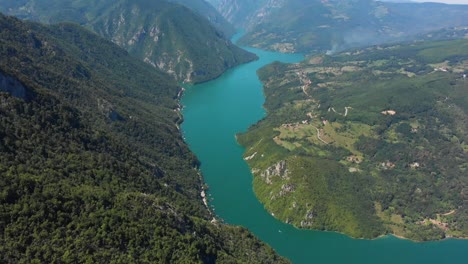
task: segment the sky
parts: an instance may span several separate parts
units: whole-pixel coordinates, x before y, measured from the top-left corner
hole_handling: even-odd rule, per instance
[[[419,2],[437,2],[451,4],[468,4],[468,0],[414,0],[412,1]]]

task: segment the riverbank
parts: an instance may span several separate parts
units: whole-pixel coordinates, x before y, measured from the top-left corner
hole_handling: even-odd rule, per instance
[[[433,264],[448,263],[465,264],[461,260],[468,259],[467,244],[464,240],[449,239],[435,242],[415,243],[389,236],[374,240],[360,239],[353,239],[335,232],[327,232],[299,229],[279,221],[266,211],[253,192],[251,170],[243,159],[245,149],[236,142],[235,135],[246,130],[265,116],[263,105],[265,101],[261,83],[255,73],[259,68],[276,60],[288,62],[300,62],[303,58],[299,55],[288,55],[249,49],[259,55],[259,60],[229,70],[218,79],[188,88],[182,98],[184,121],[181,128],[188,144],[201,162],[200,169],[206,182],[210,187],[207,192],[214,200],[208,199],[209,207],[214,207],[217,218],[222,219],[227,223],[246,227],[261,239],[273,247],[278,253],[296,263],[375,263],[376,258],[382,264],[407,263],[418,263]],[[261,157],[260,151],[255,157]]]

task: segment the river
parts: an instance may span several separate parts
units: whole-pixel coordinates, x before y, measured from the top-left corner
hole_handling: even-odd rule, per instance
[[[460,240],[450,239],[436,242],[416,243],[390,236],[374,240],[366,240],[354,239],[338,233],[296,229],[290,225],[280,222],[270,215],[255,197],[252,187],[252,173],[242,157],[244,149],[236,142],[235,135],[245,130],[266,115],[262,107],[264,100],[261,83],[256,74],[257,69],[274,61],[297,62],[303,59],[302,55],[292,54],[284,54],[243,47],[259,56],[260,60],[239,66],[228,71],[219,78],[210,82],[188,87],[182,99],[184,120],[182,128],[186,141],[202,163],[201,168],[204,178],[209,187],[210,206],[212,206],[216,215],[227,223],[246,227],[258,237],[273,247],[278,253],[296,263],[435,263],[468,263],[468,240]]]

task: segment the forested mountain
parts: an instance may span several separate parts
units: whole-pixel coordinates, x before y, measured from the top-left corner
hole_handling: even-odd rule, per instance
[[[134,58],[118,46],[75,24],[60,24],[45,26],[0,15],[0,263],[7,263],[274,263],[286,262],[243,228],[229,226],[215,222],[200,198],[201,180],[196,169],[198,162],[182,139],[177,125],[181,120],[176,100],[181,90],[171,77]]]
[[[218,30],[223,32],[227,37],[231,37],[232,35],[236,33],[234,26],[230,23],[210,4],[204,0],[168,0],[171,2],[177,3],[185,6],[195,11],[200,15],[205,16]]]
[[[343,232],[354,237],[372,238],[389,233],[420,241],[454,237],[468,237],[468,106],[468,39],[443,41],[422,41],[396,45],[378,46],[336,54],[312,57],[299,64],[274,63],[261,69],[258,74],[265,86],[267,117],[238,137],[240,143],[246,147],[245,157],[254,174],[254,190],[264,206],[278,218],[299,227]]]
[[[468,5],[451,5],[431,3],[390,3],[371,0],[265,0],[258,1],[231,0],[221,0],[214,3],[220,12],[233,24],[246,30],[246,34],[238,43],[284,52],[334,52],[352,47],[360,47],[375,44],[407,40],[419,34],[448,27],[461,26],[468,26]]]
[[[267,0],[258,0],[254,1],[244,0],[208,0],[229,22],[238,28],[247,29],[250,21],[254,21],[261,16],[261,12],[258,10],[267,3]],[[252,16],[257,15],[257,18]]]
[[[212,79],[220,75],[227,69],[247,61],[254,60],[256,57],[232,44],[221,30],[214,28],[205,17],[194,13],[190,8],[163,0],[146,1],[142,0],[106,0],[102,1],[80,0],[46,0],[38,1],[28,0],[18,1],[0,0],[0,11],[22,18],[49,23],[53,23],[61,21],[71,21],[76,22],[94,31],[126,49],[131,54],[160,69],[176,77],[179,81],[194,82],[200,82]],[[182,3],[187,1],[173,0]],[[195,1],[191,6],[195,9]]]

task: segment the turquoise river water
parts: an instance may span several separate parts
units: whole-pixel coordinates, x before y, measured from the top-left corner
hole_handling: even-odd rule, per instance
[[[226,223],[244,226],[275,249],[278,253],[296,263],[437,263],[468,263],[468,240],[459,240],[451,239],[437,242],[417,243],[389,236],[374,240],[366,240],[354,239],[338,233],[296,229],[292,226],[278,221],[268,213],[256,198],[252,189],[252,173],[242,157],[244,149],[236,142],[235,135],[240,132],[246,131],[248,127],[264,117],[262,85],[256,74],[257,69],[274,61],[297,62],[303,59],[302,55],[276,53],[250,48],[244,48],[259,55],[260,60],[239,66],[227,72],[218,79],[205,83],[189,87],[182,98],[184,121],[182,128],[187,143],[201,161],[201,171],[206,182],[209,186],[210,204],[219,218],[223,219]]]

